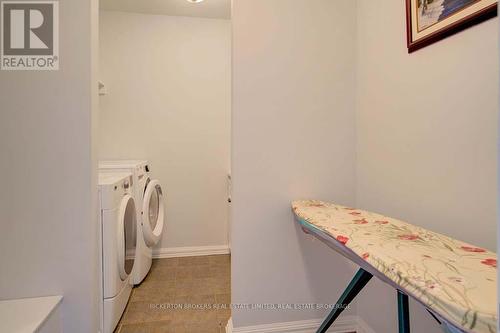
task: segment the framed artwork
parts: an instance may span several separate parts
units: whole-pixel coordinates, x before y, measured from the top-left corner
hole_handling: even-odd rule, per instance
[[[407,22],[407,36],[408,52],[410,53],[483,21],[496,16],[498,0],[406,0]]]

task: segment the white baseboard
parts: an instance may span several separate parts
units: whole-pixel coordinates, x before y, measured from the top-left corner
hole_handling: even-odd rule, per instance
[[[220,246],[211,246],[189,247],[166,248],[154,249],[153,252],[153,258],[156,259],[164,258],[187,257],[197,256],[218,255],[229,254],[230,250],[228,245],[222,245]]]
[[[357,332],[358,333],[376,333],[361,317],[357,316],[358,327]]]
[[[290,322],[278,323],[243,327],[233,328],[232,317],[228,323],[226,329],[226,333],[315,333],[321,324],[322,320],[309,320]],[[359,316],[342,316],[336,320],[334,324],[328,331],[330,333],[344,333],[348,332],[367,333],[375,333]]]
[[[233,326],[232,317],[230,317],[225,329],[225,332],[228,333],[232,333],[233,331]]]

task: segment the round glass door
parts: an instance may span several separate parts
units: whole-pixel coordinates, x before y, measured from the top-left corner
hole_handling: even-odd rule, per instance
[[[134,200],[130,195],[125,195],[120,206],[118,217],[118,260],[119,270],[121,279],[124,280],[129,276],[132,271],[135,262],[137,239],[137,221],[136,208]]]
[[[148,211],[149,211],[147,218],[149,222],[151,229],[154,230],[158,222],[159,215],[159,211],[160,195],[161,188],[159,186],[153,190],[151,194]]]
[[[143,219],[142,224],[144,237],[146,244],[150,247],[158,243],[163,231],[164,225],[164,212],[163,193],[158,180],[153,180],[148,183],[144,194],[143,211]]]

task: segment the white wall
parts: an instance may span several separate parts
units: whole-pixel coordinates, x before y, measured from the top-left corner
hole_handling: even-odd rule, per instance
[[[100,99],[100,157],[106,159],[147,159],[151,162],[153,175],[160,180],[165,191],[167,212],[166,231],[158,247],[166,248],[192,246],[227,245],[227,199],[226,182],[230,160],[230,22],[226,20],[163,16],[101,11],[100,20],[100,76],[110,93]]]
[[[358,0],[357,151],[357,206],[403,219],[426,228],[494,250],[496,246],[497,123],[498,109],[498,19],[491,20],[409,55],[406,50],[405,14],[404,1],[390,0],[382,6],[377,1]],[[378,332],[397,332],[395,291],[372,281],[370,286],[359,300],[359,314]],[[437,325],[419,306],[412,304],[412,324],[415,332],[439,332]]]
[[[353,275],[354,268],[338,255],[318,242],[310,242],[295,223],[290,206],[292,200],[300,198],[320,198],[350,205],[354,204],[355,172],[354,90],[355,86],[355,2],[351,0],[240,0],[233,2],[233,95],[232,148],[233,187],[232,222],[232,303],[333,303]],[[234,310],[233,317],[234,327],[317,318],[323,314],[306,311],[266,311]]]
[[[60,70],[47,72],[17,71],[0,71],[0,78],[0,171],[3,176],[0,194],[1,227],[0,238],[0,260],[1,266],[0,299],[22,298],[49,295],[64,295],[62,310],[64,331],[79,333],[97,332],[99,319],[98,314],[99,288],[97,197],[95,148],[93,144],[94,115],[97,90],[96,70],[97,34],[97,1],[81,0],[77,1],[64,1],[60,6]]]

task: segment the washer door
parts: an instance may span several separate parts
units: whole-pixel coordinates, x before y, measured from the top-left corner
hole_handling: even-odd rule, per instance
[[[164,223],[164,216],[165,210],[164,206],[162,189],[158,180],[153,180],[148,183],[144,194],[142,224],[144,239],[149,248],[158,243],[163,231]]]
[[[128,194],[124,196],[120,205],[118,216],[118,233],[117,237],[118,251],[118,267],[121,280],[124,281],[130,274],[134,265],[136,252],[137,236],[136,238],[137,230],[137,216],[135,203],[133,198]]]

